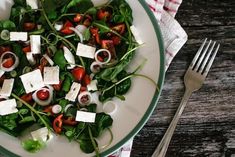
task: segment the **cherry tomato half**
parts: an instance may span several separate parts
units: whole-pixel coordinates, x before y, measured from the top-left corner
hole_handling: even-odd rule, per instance
[[[72,74],[76,81],[80,81],[78,82],[82,81],[83,77],[84,79],[85,73],[85,69],[82,67],[77,67],[72,70]]]
[[[6,59],[5,59],[3,64],[1,65],[5,68],[10,68],[14,63],[13,57],[12,59],[11,57]]]
[[[25,31],[31,31],[35,29],[36,25],[35,23],[31,22],[27,22],[25,23],[24,23],[23,27]]]
[[[36,94],[37,96],[40,100],[47,100],[49,98],[50,94],[48,90],[43,89],[38,91],[37,92]]]

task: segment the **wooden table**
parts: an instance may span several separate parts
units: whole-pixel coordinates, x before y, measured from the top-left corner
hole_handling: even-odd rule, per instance
[[[222,46],[215,60],[204,85],[201,89],[193,94],[190,99],[178,124],[168,150],[167,156],[172,157],[189,157],[193,156],[204,157],[219,157],[223,156],[228,157],[235,155],[235,0],[184,0],[176,17],[176,18],[186,31],[188,35],[189,40],[176,56],[166,74],[165,83],[158,105],[148,122],[135,138],[132,153],[132,157],[146,157],[151,155],[157,146],[171,121],[184,93],[183,76],[192,59],[203,39],[207,37],[220,42]]]

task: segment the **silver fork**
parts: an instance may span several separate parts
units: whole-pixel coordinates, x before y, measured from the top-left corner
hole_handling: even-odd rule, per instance
[[[210,40],[207,45],[206,47],[205,47],[207,40],[206,38],[196,54],[187,71],[184,77],[185,91],[185,93],[179,106],[171,123],[158,146],[154,152],[152,156],[153,157],[163,157],[165,156],[172,137],[175,129],[180,118],[186,105],[188,100],[192,93],[193,92],[201,88],[202,85],[207,75],[216,55],[219,49],[220,45],[221,44],[218,44],[214,52],[213,50],[217,42],[213,42],[212,47],[211,45],[212,41]]]

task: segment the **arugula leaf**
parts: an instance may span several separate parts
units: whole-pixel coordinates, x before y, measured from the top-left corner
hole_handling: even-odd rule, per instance
[[[22,142],[22,144],[23,148],[27,151],[31,153],[35,153],[39,151],[40,150],[45,147],[46,143],[41,140],[37,140],[29,139]]]
[[[121,63],[120,61],[116,66],[105,69],[99,73],[98,73],[96,77],[99,79],[97,80],[102,79],[106,81],[114,81],[119,73],[123,71],[129,64],[134,56],[134,52],[131,52],[133,53],[129,53],[122,61],[121,59]]]
[[[67,64],[67,62],[64,56],[64,54],[62,50],[58,50],[55,54],[53,58],[53,60],[57,66],[58,65],[60,68],[61,69],[63,69],[61,70],[65,69],[65,68]]]

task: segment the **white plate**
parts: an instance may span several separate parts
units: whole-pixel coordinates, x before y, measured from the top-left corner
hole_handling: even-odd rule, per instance
[[[135,135],[136,135],[146,122],[154,109],[157,103],[160,93],[150,81],[142,78],[133,78],[133,84],[130,91],[126,96],[126,101],[114,100],[117,104],[117,111],[112,116],[113,120],[114,120],[112,128],[114,138],[112,143],[107,149],[100,151],[102,152],[101,156],[106,156],[114,152]],[[155,19],[148,7],[143,0],[133,1],[135,0],[127,0],[133,10],[134,24],[138,30],[145,45],[137,51],[137,55],[131,66],[136,67],[144,57],[148,60],[140,73],[145,74],[157,82],[159,88],[161,89],[164,78],[164,61],[163,44],[161,34],[159,28]],[[68,157],[83,156],[81,157],[91,156],[91,154],[85,154],[81,152],[78,144],[73,142],[69,143],[65,137],[55,137],[50,141],[45,149],[35,154],[28,153],[22,149],[19,140],[3,133],[0,133],[0,144],[3,148],[0,147],[0,154],[6,154],[6,156],[13,156],[10,152],[25,157],[43,157],[41,156],[59,157],[64,156]],[[9,14],[11,2],[10,4],[8,0],[0,0],[0,13],[1,11],[0,19],[6,18]],[[99,145],[105,144],[109,139],[109,134],[105,132],[105,135],[99,139]],[[97,3],[99,0],[93,0]],[[9,151],[5,150],[6,147]]]

